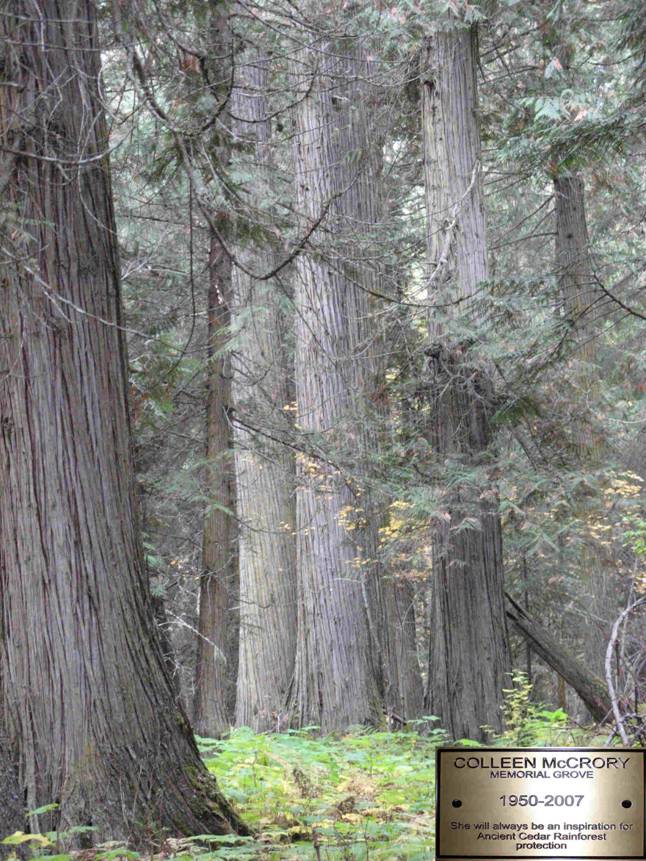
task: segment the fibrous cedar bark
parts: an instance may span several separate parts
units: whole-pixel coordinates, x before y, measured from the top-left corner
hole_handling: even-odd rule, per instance
[[[296,573],[294,477],[294,451],[280,441],[290,425],[293,369],[288,356],[288,333],[294,321],[286,284],[287,274],[263,282],[248,274],[270,272],[280,260],[276,241],[267,224],[267,200],[273,200],[273,170],[269,149],[271,130],[267,94],[268,58],[251,47],[240,57],[232,100],[236,148],[245,163],[253,163],[256,174],[253,191],[247,195],[247,237],[240,242],[236,255],[247,271],[235,266],[233,277],[233,316],[236,333],[233,367],[234,420],[236,452],[237,509],[240,532],[240,651],[235,723],[260,731],[286,729],[288,688],[293,675],[296,640]]]
[[[0,736],[0,840],[6,836],[19,830],[25,831],[26,813],[23,794],[8,738],[3,732]],[[2,847],[0,844],[0,859],[4,857],[15,849],[11,846]]]
[[[482,726],[500,727],[502,694],[510,659],[504,607],[502,542],[496,489],[486,474],[492,460],[489,417],[492,394],[491,374],[472,343],[452,337],[439,309],[450,318],[450,310],[464,312],[487,283],[488,271],[477,108],[475,37],[470,28],[454,26],[425,38],[422,73],[423,137],[428,224],[429,300],[431,307],[429,361],[431,400],[431,442],[441,467],[443,487],[433,537],[433,559],[428,707],[453,737],[483,738]]]
[[[305,251],[298,257],[295,290],[296,316],[296,420],[304,453],[297,458],[297,522],[298,636],[292,703],[293,721],[300,725],[317,724],[325,731],[379,720],[381,709],[379,638],[389,633],[381,627],[374,569],[376,546],[375,524],[366,490],[343,469],[342,463],[361,462],[368,448],[366,399],[375,383],[367,310],[366,269],[355,259],[363,231],[374,219],[374,191],[366,164],[370,144],[366,80],[368,68],[356,40],[320,40],[310,33],[311,44],[300,50],[292,68],[300,97],[295,112],[294,150],[297,194],[302,233],[322,225],[310,238]]]
[[[0,585],[3,619],[0,649],[3,721],[16,753],[20,781],[28,810],[54,802],[59,805],[49,824],[59,827],[91,823],[98,839],[119,838],[142,841],[156,834],[225,833],[242,826],[200,759],[188,722],[177,702],[166,668],[155,627],[138,526],[126,396],[126,361],[120,291],[120,273],[107,151],[108,141],[100,94],[100,59],[95,4],[89,0],[2,2],[0,21],[6,86],[0,87],[0,173],[4,184],[0,324]]]

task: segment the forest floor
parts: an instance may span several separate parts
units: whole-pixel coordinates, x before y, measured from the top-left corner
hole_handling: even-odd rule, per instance
[[[246,729],[239,729],[223,742],[202,741],[205,758],[228,798],[233,801],[251,826],[258,830],[258,837],[234,845],[214,847],[213,859],[279,859],[285,861],[368,859],[372,861],[421,861],[431,858],[434,839],[435,749],[442,736],[432,732],[430,736],[409,732],[357,732],[322,738],[307,732],[257,735]]]
[[[48,835],[21,835],[0,841],[25,850],[25,840],[30,844],[29,857],[43,861],[244,861],[429,861],[434,858],[435,804],[435,750],[446,739],[442,730],[388,732],[357,729],[343,734],[320,737],[313,731],[257,734],[243,727],[221,740],[197,739],[203,756],[224,792],[255,832],[255,837],[208,837],[201,835],[181,840],[167,840],[157,853],[145,856],[114,843],[70,854],[58,854]],[[518,720],[512,733],[506,733],[495,743],[506,746],[592,745],[606,742],[588,730],[567,725],[564,713],[535,710],[535,718]],[[477,745],[463,739],[462,744]]]
[[[237,729],[224,741],[198,740],[209,769],[213,771],[226,795],[232,800],[258,834],[256,838],[213,844],[213,851],[198,859],[244,859],[248,861],[390,861],[429,861],[434,858],[435,826],[435,753],[437,746],[447,742],[444,732],[425,722],[425,733],[409,730],[398,732],[356,730],[340,735],[322,737],[306,730],[277,734],[255,734],[247,729]],[[493,743],[506,746],[598,745],[607,743],[607,734],[601,739],[589,728],[573,726],[561,710],[550,711],[527,701],[530,686],[521,687],[507,699],[506,715],[508,730]],[[460,740],[464,745],[477,745],[474,741]],[[181,861],[192,861],[187,855]]]

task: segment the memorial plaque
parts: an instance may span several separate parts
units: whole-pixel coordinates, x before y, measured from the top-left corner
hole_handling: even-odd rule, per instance
[[[436,859],[546,859],[646,859],[645,835],[644,750],[616,748],[591,749],[581,748],[517,748],[438,748],[436,764],[437,793],[436,822]]]

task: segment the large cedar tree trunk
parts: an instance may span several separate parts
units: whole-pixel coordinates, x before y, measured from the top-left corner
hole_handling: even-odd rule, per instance
[[[497,493],[486,472],[492,459],[489,417],[492,392],[489,370],[481,360],[473,343],[448,338],[436,312],[431,311],[429,360],[431,396],[431,442],[442,469],[471,475],[444,487],[434,533],[428,706],[452,737],[483,738],[483,725],[500,728],[502,695],[510,660],[504,604],[502,543]],[[435,33],[425,41],[422,83],[424,156],[428,221],[429,301],[441,307],[462,299],[462,312],[488,279],[487,255],[477,116],[475,34],[468,28],[455,28]]]
[[[299,606],[296,666],[292,696],[293,721],[300,725],[317,724],[325,731],[379,720],[383,693],[381,639],[390,633],[382,623],[375,572],[376,530],[369,494],[338,464],[363,462],[370,444],[365,400],[375,385],[375,372],[368,328],[367,272],[356,259],[363,231],[374,219],[374,190],[365,160],[370,149],[365,82],[368,66],[351,39],[341,43],[321,42],[300,52],[293,74],[298,83],[299,100],[295,113],[294,147],[298,206],[304,233],[323,217],[322,227],[310,238],[306,251],[298,258],[296,284],[296,420],[306,452],[297,457],[297,565]]]
[[[240,525],[240,653],[235,722],[259,731],[285,729],[288,692],[293,673],[296,642],[296,576],[294,474],[293,451],[279,441],[288,426],[292,396],[290,385],[293,373],[288,356],[287,333],[293,322],[284,274],[279,278],[258,281],[248,274],[270,272],[279,259],[275,240],[263,226],[270,214],[262,210],[262,198],[272,199],[272,168],[269,151],[271,131],[267,96],[268,61],[261,52],[251,48],[242,56],[232,100],[239,157],[253,162],[257,178],[247,203],[250,209],[249,239],[236,250],[247,271],[234,267],[234,322],[239,320],[233,364],[233,385],[235,408],[236,476],[238,491],[238,517]],[[254,232],[264,234],[263,238],[253,238]]]
[[[126,398],[126,357],[123,338],[119,269],[108,160],[106,128],[99,93],[100,57],[93,1],[20,0],[2,4],[0,27],[4,49],[4,78],[11,84],[0,91],[1,176],[5,184],[0,321],[0,582],[3,618],[1,661],[3,719],[16,750],[20,777],[28,810],[54,801],[60,805],[51,825],[94,824],[97,837],[142,839],[165,830],[178,834],[227,832],[241,826],[199,758],[189,725],[173,693],[156,633],[138,528]]]

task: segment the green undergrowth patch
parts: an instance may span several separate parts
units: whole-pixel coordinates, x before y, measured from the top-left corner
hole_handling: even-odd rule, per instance
[[[433,857],[434,827],[434,756],[441,734],[421,735],[415,732],[374,732],[358,731],[336,736],[320,737],[309,731],[257,735],[245,728],[236,730],[224,741],[199,740],[208,766],[226,794],[243,813],[247,822],[258,832],[258,839],[238,846],[239,855],[228,854],[224,847],[213,857],[260,859],[314,859],[320,861],[331,859],[373,859],[377,861],[420,861]]]

